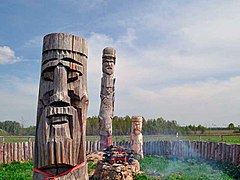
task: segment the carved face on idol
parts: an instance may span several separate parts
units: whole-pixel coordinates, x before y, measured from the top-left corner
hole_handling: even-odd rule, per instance
[[[133,129],[134,133],[134,134],[139,135],[141,132],[141,123],[137,121],[135,122],[134,123],[134,131]]]
[[[114,65],[114,59],[110,57],[105,57],[103,61],[103,67],[102,65],[103,69],[102,71],[107,74],[110,75],[112,75],[114,72],[114,67],[115,63]]]
[[[102,66],[102,69],[103,73],[107,74],[108,75],[112,75],[114,73],[114,69],[116,56],[116,50],[110,47],[105,47],[107,48],[103,49],[102,64],[103,62]]]
[[[53,88],[46,92],[43,96],[42,102],[45,108],[46,106],[50,107],[48,112],[47,110],[47,116],[50,120],[51,127],[57,126],[59,124],[71,123],[70,121],[72,118],[72,110],[69,106],[77,107],[79,103],[80,99],[79,93],[72,88],[74,83],[79,80],[82,75],[82,64],[74,62],[74,60],[69,58],[65,59],[56,59],[49,61],[43,65],[41,77],[43,81],[47,81],[47,84],[52,84]],[[66,136],[70,138],[71,134],[70,132],[66,132]]]
[[[132,119],[132,129],[134,134],[137,135],[141,134],[142,128],[142,117],[140,116],[133,116]]]

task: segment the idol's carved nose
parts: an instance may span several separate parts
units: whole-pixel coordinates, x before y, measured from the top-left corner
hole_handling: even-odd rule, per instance
[[[54,90],[53,94],[50,99],[50,104],[53,106],[66,106],[70,105],[70,97],[68,96],[67,79],[67,72],[66,68],[62,65],[61,64],[57,66],[56,66],[54,70]]]

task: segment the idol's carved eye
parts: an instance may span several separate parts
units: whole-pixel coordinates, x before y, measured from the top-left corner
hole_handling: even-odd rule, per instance
[[[81,74],[78,72],[74,71],[70,71],[69,73],[68,71],[68,80],[67,81],[68,83],[78,80],[78,79]]]
[[[46,71],[48,72],[44,72],[43,75],[44,80],[49,81],[53,81],[53,76],[54,76],[52,71]]]

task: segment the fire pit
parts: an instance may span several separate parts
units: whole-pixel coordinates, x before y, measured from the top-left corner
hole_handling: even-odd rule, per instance
[[[98,161],[96,169],[94,174],[93,179],[110,180],[110,179],[119,180],[132,180],[135,175],[140,171],[139,164],[139,162],[133,158],[133,151],[127,149],[123,147],[111,146],[109,146],[103,150],[104,154],[103,155],[103,160]]]
[[[103,157],[105,158],[102,160],[111,164],[117,163],[118,164],[123,164],[125,163],[132,164],[134,160],[133,151],[131,150],[126,149],[128,148],[113,146],[109,146],[109,147],[104,149],[103,151],[104,151]]]

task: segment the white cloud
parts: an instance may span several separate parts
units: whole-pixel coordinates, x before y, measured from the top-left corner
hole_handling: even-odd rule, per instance
[[[12,76],[8,76],[7,78],[3,77],[2,77],[1,81],[0,90],[0,107],[1,121],[6,120],[10,120],[23,121],[20,123],[22,123],[26,126],[35,125],[37,101],[38,89],[38,82],[34,82],[34,80],[32,79],[26,78],[22,79]]]
[[[240,98],[238,94],[240,87],[240,76],[232,78],[220,81],[221,80],[211,80],[203,82],[196,82],[189,84],[178,85],[153,89],[149,89],[148,87],[142,88],[137,87],[133,88],[124,96],[122,96],[123,99],[117,102],[118,108],[120,110],[124,109],[124,111],[130,114],[136,113],[145,116],[145,118],[163,117],[167,119],[173,119],[177,120],[179,124],[200,124],[210,126],[213,121],[219,126],[223,126],[231,121],[235,124],[239,124],[239,118]]]
[[[102,49],[106,46],[112,46],[117,49],[116,80],[116,91],[115,114],[123,116],[137,114],[145,116],[147,118],[152,118],[161,116],[166,119],[175,119],[181,124],[199,124],[211,126],[213,123],[222,126],[231,122],[239,125],[239,115],[238,110],[240,106],[238,95],[240,87],[240,79],[239,74],[240,64],[238,60],[240,56],[239,50],[240,38],[238,32],[240,28],[238,21],[240,17],[238,13],[240,9],[236,1],[225,3],[222,0],[221,3],[203,1],[191,3],[185,6],[169,6],[173,3],[165,3],[165,7],[156,6],[147,7],[142,11],[135,11],[135,16],[128,16],[128,18],[120,18],[118,23],[127,30],[127,34],[122,34],[115,38],[105,35],[101,35],[96,38],[90,38],[89,47],[94,49],[98,46],[95,52],[97,54],[94,64],[89,64],[89,72],[93,68],[94,72],[99,72],[94,75],[97,91],[94,92],[89,89],[93,99],[99,99],[100,81],[101,73],[101,55]],[[99,101],[90,102],[97,110],[99,107]],[[153,35],[154,39],[148,38]]]
[[[219,3],[216,9],[216,4],[212,3],[208,6],[201,8],[205,8],[205,12],[200,15],[202,16],[197,17],[194,22],[187,24],[186,27],[187,32],[184,34],[195,43],[208,49],[209,45],[203,42],[205,41],[211,45],[216,45],[220,43],[223,46],[234,45],[239,44],[240,36],[239,34],[240,26],[238,22],[240,17],[239,12],[240,2],[236,1],[232,1],[228,2],[225,1],[225,3]]]
[[[34,37],[26,42],[23,47],[26,48],[41,47],[43,39],[43,37],[41,36],[37,36],[35,37]]]
[[[94,31],[87,39],[89,48],[88,73],[88,88],[90,100],[88,115],[98,115],[100,99],[99,95],[102,64],[102,49],[110,45],[117,50],[117,59],[115,75],[116,79],[116,89],[115,114],[120,116],[137,114],[152,118],[161,116],[166,119],[175,119],[181,124],[197,124],[208,125],[213,123],[219,125],[227,124],[231,122],[238,123],[240,100],[238,95],[240,88],[240,63],[239,59],[240,55],[240,37],[239,33],[240,29],[239,20],[240,2],[236,1],[213,0],[191,1],[142,1],[137,3],[129,1],[127,7],[124,3],[122,7],[114,7],[114,3],[101,0],[90,3],[86,1],[72,1],[75,6],[68,7],[80,10],[74,12],[84,18],[83,14],[88,13],[85,19],[90,19],[87,23],[80,21],[68,21],[69,26],[61,26],[64,30],[86,35],[90,33],[84,31],[85,27]],[[14,99],[18,102],[25,102],[20,98],[26,95],[24,91],[29,87],[26,93],[37,85],[25,84],[19,80],[13,80],[17,96],[16,98],[6,90],[1,89],[2,98]],[[41,37],[35,37],[24,45],[31,47],[41,44]],[[0,64],[4,61],[0,53]],[[12,55],[12,59],[16,59],[13,51]],[[80,8],[87,7],[87,9]]]
[[[128,45],[126,46],[131,47],[135,46],[133,44],[134,40],[138,39],[137,38],[135,33],[135,29],[130,28],[128,29],[127,30],[127,34],[120,37],[119,38],[116,43],[119,44]]]
[[[9,47],[7,46],[0,46],[0,64],[13,64],[18,62],[22,59],[19,57],[15,56],[15,52]]]

